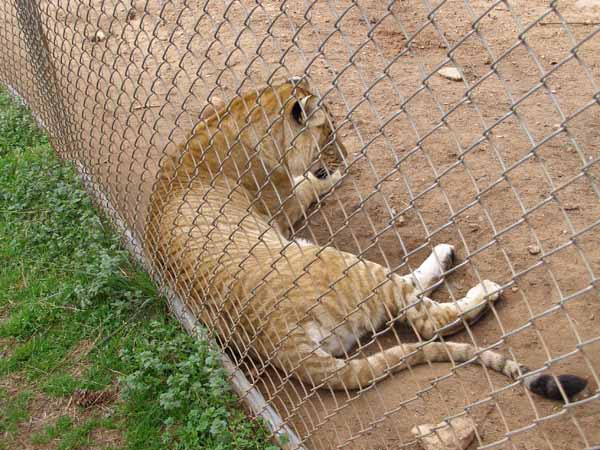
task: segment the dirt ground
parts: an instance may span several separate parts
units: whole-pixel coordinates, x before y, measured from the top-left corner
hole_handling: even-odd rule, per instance
[[[60,443],[59,439],[65,436],[56,436],[50,439],[43,439],[48,428],[55,426],[58,419],[62,417],[68,417],[71,421],[73,427],[81,426],[87,421],[93,418],[98,420],[111,415],[116,406],[115,402],[116,394],[111,391],[98,391],[109,394],[99,398],[98,392],[84,391],[78,391],[73,395],[67,398],[50,396],[41,392],[32,391],[28,403],[28,417],[26,421],[20,422],[10,441],[12,448],[20,450],[55,450]],[[85,450],[98,450],[108,448],[118,448],[123,445],[123,438],[120,430],[98,427],[91,432],[89,438],[90,444],[85,446]],[[18,376],[8,376],[0,380],[0,387],[7,392],[9,396],[15,397],[23,392],[24,387],[30,387],[28,380]],[[8,439],[3,444],[8,448]],[[37,435],[39,439],[31,439]]]
[[[309,448],[418,449],[410,430],[416,424],[439,422],[446,417],[467,413],[479,424],[475,446],[497,443],[497,448],[570,450],[600,445],[600,379],[600,300],[597,275],[600,271],[600,7],[581,9],[568,0],[551,10],[544,0],[493,2],[485,0],[432,2],[409,0],[386,3],[374,0],[311,2],[244,1],[222,2],[183,1],[47,0],[41,3],[75,144],[69,157],[82,163],[137,232],[142,232],[146,207],[161,155],[182,143],[208,98],[226,99],[273,79],[308,73],[340,125],[340,134],[351,154],[345,183],[330,195],[299,231],[298,235],[357,254],[405,273],[419,265],[433,244],[448,242],[457,246],[459,266],[433,298],[458,298],[481,279],[488,278],[507,286],[502,300],[479,323],[452,339],[484,346],[498,343],[500,350],[537,369],[552,360],[556,371],[567,369],[590,380],[589,400],[565,408],[524,392],[520,387],[508,388],[504,377],[472,366],[449,372],[449,363],[420,367],[394,375],[360,394],[311,391],[271,370],[255,379],[265,396],[275,404],[281,416],[290,421]],[[33,83],[21,50],[8,46],[0,52],[0,74],[5,81],[28,92],[33,109],[43,110],[43,93]],[[1,6],[0,40],[22,43],[22,35],[12,34],[16,26],[11,4]],[[396,326],[369,347],[416,340],[411,332]],[[451,81],[435,73],[443,64],[460,68],[465,81]]]

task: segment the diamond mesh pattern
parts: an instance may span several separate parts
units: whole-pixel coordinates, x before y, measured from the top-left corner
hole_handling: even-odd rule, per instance
[[[600,264],[600,7],[583,8],[581,2],[481,0],[360,1],[40,0],[6,0],[0,4],[0,81],[31,108],[61,157],[75,165],[92,197],[124,236],[124,240],[168,295],[173,312],[189,331],[216,341],[234,388],[253,416],[264,418],[279,445],[288,448],[416,448],[412,426],[468,416],[477,423],[476,448],[549,449],[599,448],[600,320],[599,278]],[[200,120],[244,93],[254,92],[294,76],[306,77],[335,121],[335,133],[348,150],[342,179],[297,221],[287,217],[293,240],[270,257],[262,279],[233,313],[224,306],[189,300],[203,297],[196,283],[213,286],[220,281],[217,272],[207,277],[201,269],[210,250],[201,250],[196,262],[162,271],[148,260],[149,207],[161,166],[173,155],[189,152],[187,137]],[[535,371],[574,372],[590,381],[584,394],[562,405],[544,400],[524,388],[524,376],[511,380],[489,369],[457,361],[409,366],[361,389],[334,390],[321,383],[303,383],[274,365],[275,353],[259,358],[237,338],[255,343],[263,331],[259,322],[242,331],[245,318],[255,315],[256,291],[286,263],[285,251],[299,238],[357,255],[315,300],[315,307],[338,293],[351,272],[370,260],[385,266],[388,275],[366,295],[354,300],[338,330],[393,284],[393,276],[414,272],[436,244],[447,242],[456,246],[458,261],[437,284],[437,293],[425,289],[414,304],[371,328],[344,358],[365,357],[403,343],[425,342],[414,323],[402,328],[395,321],[430,300],[456,303],[475,285],[489,278],[503,287],[503,296],[476,325],[461,317],[463,331],[441,342],[459,341],[498,351]],[[195,211],[194,225],[210,227],[228,215],[224,211],[210,221],[191,197],[191,183],[176,217]],[[275,303],[289,300],[295,287],[311,278],[311,266],[324,260],[321,250],[290,278],[289,287]],[[242,280],[251,258],[249,254],[230,275],[233,281],[221,293],[224,303],[234,297],[235,282]],[[276,345],[285,347],[302,327],[290,318]],[[194,248],[194,229],[190,229],[180,252],[188,255]],[[227,144],[231,150],[251,123],[238,127]],[[457,82],[439,73],[442,68],[456,68]],[[250,206],[239,219],[239,227],[253,215]],[[175,224],[178,219],[163,214],[160,221]],[[168,243],[173,247],[179,242],[174,231]],[[452,322],[437,331],[444,332],[458,325]],[[236,243],[223,249],[225,259]],[[267,312],[262,323],[275,319]],[[231,189],[241,186],[242,174]],[[271,137],[255,136],[259,143]]]

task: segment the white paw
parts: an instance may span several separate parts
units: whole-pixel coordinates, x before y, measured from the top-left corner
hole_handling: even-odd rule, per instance
[[[454,259],[455,253],[455,249],[453,245],[447,244],[440,244],[434,247],[433,252],[437,255],[437,259],[441,265],[442,271],[443,272],[447,270],[452,267]]]
[[[343,176],[341,171],[339,168],[333,172],[329,177],[330,181],[331,181],[331,185],[333,185],[343,178]]]
[[[470,289],[467,294],[467,297],[472,298],[478,298],[482,299],[487,296],[490,301],[495,302],[499,297],[502,292],[500,285],[494,282],[488,280],[484,280],[483,282]]]

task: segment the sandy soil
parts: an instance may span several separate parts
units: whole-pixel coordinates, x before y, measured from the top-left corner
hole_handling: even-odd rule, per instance
[[[484,346],[501,342],[500,349],[534,368],[556,358],[555,367],[587,377],[597,396],[600,368],[598,275],[600,268],[600,153],[600,32],[600,8],[577,9],[574,1],[563,1],[557,10],[548,9],[548,1],[534,0],[494,3],[486,0],[433,2],[398,1],[389,6],[376,0],[321,2],[215,2],[187,1],[45,0],[42,7],[74,140],[74,153],[66,156],[82,163],[137,232],[143,231],[145,210],[161,155],[175,150],[212,96],[226,99],[273,79],[307,72],[333,112],[351,157],[347,179],[299,229],[299,235],[349,251],[406,273],[424,259],[431,245],[447,241],[458,247],[459,267],[433,297],[439,300],[460,297],[481,278],[489,278],[508,286],[502,301],[476,325],[452,338]],[[478,445],[499,442],[499,448],[568,450],[600,445],[600,404],[597,400],[565,408],[529,395],[518,387],[503,390],[508,380],[473,366],[449,372],[450,364],[438,364],[399,373],[360,394],[313,391],[270,370],[255,379],[265,394],[292,423],[310,448],[418,448],[409,431],[415,425],[467,412],[479,423]],[[41,110],[44,93],[32,83],[24,52],[9,46],[0,52],[0,74],[5,81],[29,92],[29,103]],[[0,40],[19,41],[11,4],[1,6]],[[393,327],[364,351],[415,338],[410,331]],[[461,68],[465,81],[453,82],[434,73],[444,64]],[[256,373],[250,361],[240,361],[252,378]],[[94,39],[100,29],[107,39]]]

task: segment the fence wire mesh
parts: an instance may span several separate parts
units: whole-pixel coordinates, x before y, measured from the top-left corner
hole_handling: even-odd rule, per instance
[[[49,133],[58,155],[75,165],[91,193],[169,294],[176,314],[191,331],[197,319],[220,347],[233,383],[252,416],[266,419],[277,443],[288,448],[427,448],[426,437],[411,432],[414,426],[472,419],[476,448],[549,449],[600,448],[600,327],[599,281],[600,261],[600,8],[592,1],[421,0],[379,1],[5,0],[0,5],[0,81],[26,102]],[[580,394],[580,378],[556,379],[555,374],[575,374],[589,383]],[[456,440],[447,448],[462,448]]]

